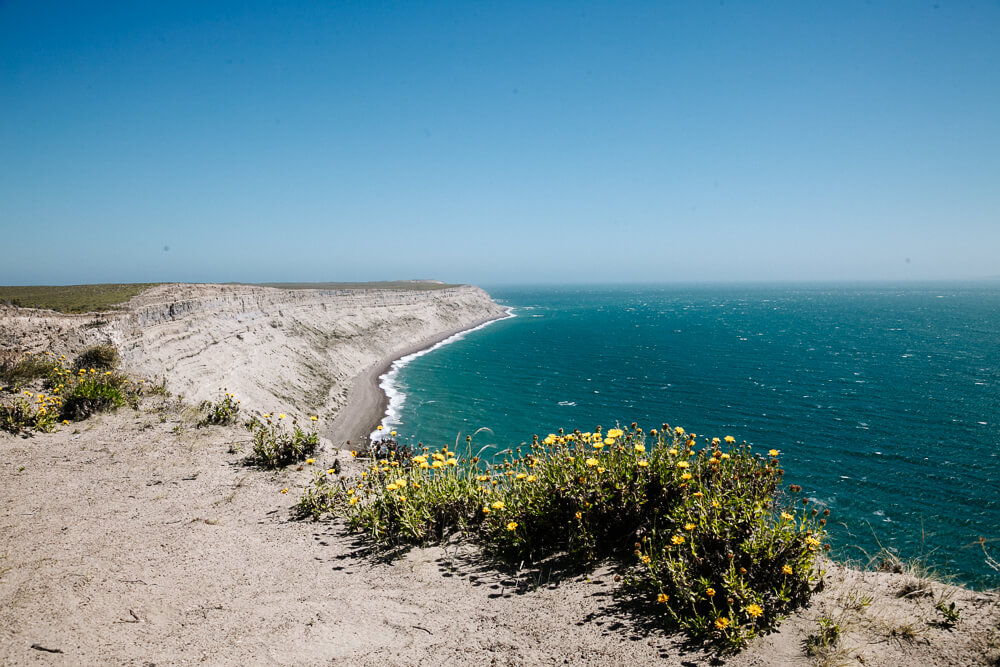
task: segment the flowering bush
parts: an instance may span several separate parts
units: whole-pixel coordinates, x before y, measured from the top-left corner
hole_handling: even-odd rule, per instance
[[[211,425],[227,425],[235,423],[238,419],[240,407],[240,401],[236,399],[234,394],[230,393],[224,389],[219,390],[225,392],[221,399],[215,402],[209,401],[203,401],[199,407],[201,412],[206,414],[198,423],[198,427],[205,427]]]
[[[436,450],[423,447],[410,461],[376,460],[351,483],[329,474],[317,474],[300,501],[300,510],[317,517],[330,512],[346,517],[350,529],[385,547],[432,542],[460,530],[502,561],[515,564],[563,557],[572,568],[587,569],[610,557],[620,562],[625,571],[622,594],[647,604],[651,612],[695,637],[707,637],[735,649],[760,632],[775,626],[781,615],[808,600],[817,574],[814,561],[824,537],[826,520],[804,500],[798,506],[780,489],[783,473],[775,449],[764,458],[731,437],[698,440],[695,435],[667,425],[646,433],[634,424],[629,428],[553,434],[493,465],[481,465],[476,457],[460,457],[446,447]],[[802,490],[792,485],[789,495]]]
[[[44,395],[42,401],[30,401],[23,397],[17,396],[9,403],[0,404],[0,429],[16,434],[22,431],[32,431],[49,432],[55,430],[57,410],[52,407],[50,403],[44,400]],[[30,392],[25,392],[30,396]]]
[[[280,413],[275,420],[270,414],[266,414],[261,418],[253,417],[245,425],[252,434],[253,445],[250,461],[267,468],[276,468],[304,460],[316,450],[319,444],[318,434],[315,429],[308,432],[299,427],[297,419],[292,419],[292,429],[290,434],[282,425],[286,414]],[[311,421],[316,422],[315,416]]]
[[[67,366],[66,357],[47,352],[38,355],[27,354],[15,361],[8,359],[1,366],[2,375],[14,384],[6,390],[18,396],[13,402],[0,405],[4,429],[16,432],[20,430],[54,430],[57,421],[82,420],[94,413],[117,408],[129,403],[137,405],[141,384],[133,384],[126,375],[116,371],[81,367],[74,372]],[[118,357],[112,346],[100,346],[102,358]],[[21,391],[22,382],[32,387],[32,391]]]

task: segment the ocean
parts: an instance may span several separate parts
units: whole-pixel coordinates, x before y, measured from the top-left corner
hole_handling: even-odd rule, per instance
[[[971,586],[1000,586],[1000,574],[988,567],[978,538],[982,537],[995,557],[1000,551],[1000,284],[950,284],[916,285],[850,284],[778,285],[487,287],[496,301],[511,308],[513,315],[404,361],[384,383],[393,402],[385,425],[413,444],[453,445],[474,433],[474,448],[488,455],[563,428],[589,430],[634,422],[647,429],[668,423],[708,437],[731,435],[761,451],[778,448],[787,483],[801,484],[808,496],[832,511],[830,530],[836,559],[865,562],[883,547],[903,558],[923,558],[940,573]]]

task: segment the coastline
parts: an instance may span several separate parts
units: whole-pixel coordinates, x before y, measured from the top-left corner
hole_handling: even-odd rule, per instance
[[[345,458],[326,441],[314,460],[269,471],[247,464],[247,432],[239,424],[199,426],[199,413],[190,396],[150,392],[134,407],[92,416],[87,422],[25,437],[0,431],[0,504],[6,516],[0,530],[0,665],[137,664],[157,655],[170,663],[328,665],[442,664],[583,665],[680,664],[709,667],[724,660],[666,626],[642,620],[632,608],[616,604],[615,568],[601,567],[589,577],[530,568],[511,573],[493,567],[478,546],[455,539],[382,558],[339,521],[299,521],[298,496],[340,459],[344,484],[355,483],[368,462]],[[458,326],[450,308],[417,331],[409,314],[436,311],[411,305],[416,299],[365,299],[360,304],[264,303],[240,292],[220,296],[200,310],[197,298],[150,306],[141,315],[154,334],[140,339],[124,312],[101,329],[89,326],[93,316],[62,318],[34,314],[22,326],[1,321],[17,346],[74,350],[106,334],[136,355],[133,363],[174,370],[163,378],[175,386],[199,381],[210,394],[218,384],[207,372],[246,357],[253,361],[255,386],[287,394],[310,370],[340,383],[315,394],[330,395],[325,414],[356,417],[366,438],[389,402],[379,380],[401,358],[430,349],[452,337],[504,318],[499,309],[462,309],[468,325]],[[847,567],[831,561],[809,604],[791,613],[774,633],[756,638],[743,652],[723,658],[729,667],[862,663],[869,666],[1000,664],[1000,595],[948,585],[918,566],[890,559]],[[247,378],[228,375],[227,386],[247,394]],[[350,353],[335,357],[326,331]],[[193,362],[209,364],[199,375],[192,371]],[[955,618],[948,621],[942,610],[947,601]],[[197,351],[187,365],[174,360]]]
[[[333,420],[324,435],[338,448],[347,443],[365,442],[382,421],[389,406],[389,398],[380,385],[380,378],[389,372],[395,362],[405,357],[428,349],[452,337],[511,316],[508,310],[504,315],[480,319],[465,326],[457,327],[424,339],[416,343],[397,349],[370,366],[352,380],[346,403]]]

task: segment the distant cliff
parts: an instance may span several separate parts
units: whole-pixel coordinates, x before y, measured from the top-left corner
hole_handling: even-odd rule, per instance
[[[0,307],[0,347],[32,351],[48,350],[71,354],[91,344],[110,341],[119,347],[126,368],[141,374],[167,377],[168,389],[193,401],[214,398],[221,386],[236,394],[246,406],[266,411],[281,410],[328,414],[339,411],[345,404],[352,381],[366,370],[422,343],[503,315],[504,311],[483,290],[468,285],[429,290],[387,289],[344,290],[290,289],[236,285],[194,284],[166,284],[155,286],[130,300],[124,310],[99,314],[65,315],[50,311]]]

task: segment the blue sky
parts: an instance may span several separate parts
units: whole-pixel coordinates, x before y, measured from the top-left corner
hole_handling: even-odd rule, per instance
[[[160,281],[307,281],[430,278],[473,283],[553,282],[963,279],[1000,276],[1000,2],[651,2],[647,3],[223,2],[50,2],[0,1],[0,284]]]

